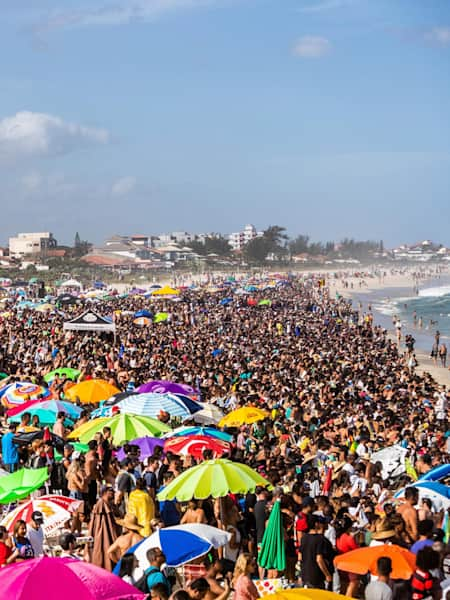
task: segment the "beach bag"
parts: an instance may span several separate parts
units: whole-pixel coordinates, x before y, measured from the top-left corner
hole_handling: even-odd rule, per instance
[[[157,571],[158,571],[158,569],[154,567],[147,569],[144,573],[134,585],[136,588],[146,594],[147,594],[151,593],[148,587],[147,580],[148,575]]]

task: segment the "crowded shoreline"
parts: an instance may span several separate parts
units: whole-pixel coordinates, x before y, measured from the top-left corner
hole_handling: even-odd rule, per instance
[[[136,599],[146,594],[166,600],[171,592],[176,600],[223,599],[232,594],[238,600],[258,598],[263,590],[319,588],[372,600],[371,583],[384,583],[394,599],[428,597],[412,594],[423,571],[433,597],[439,598],[446,578],[448,500],[443,491],[449,471],[434,480],[431,473],[448,464],[447,369],[437,369],[429,375],[424,356],[416,352],[419,364],[411,363],[403,337],[389,336],[377,323],[372,311],[355,301],[359,291],[405,287],[411,284],[411,273],[383,275],[345,273],[244,276],[239,280],[214,276],[206,283],[171,288],[163,283],[143,290],[70,290],[39,301],[31,288],[24,295],[8,292],[1,315],[0,398],[3,414],[2,461],[6,479],[24,471],[43,474],[36,487],[23,497],[5,494],[3,545],[9,566],[0,571],[12,577],[15,564],[45,556],[83,559],[135,587]],[[175,545],[161,547],[163,533],[178,525],[205,525],[218,531],[207,552],[184,561],[170,557]],[[11,524],[7,517],[26,503],[51,495],[61,495],[75,502],[66,519],[44,537],[45,512],[37,510]],[[384,546],[387,554],[363,572],[342,566],[350,553]],[[242,464],[251,469],[236,488],[215,489],[211,469],[221,469],[229,482],[239,477]],[[396,556],[388,546],[407,549],[408,577],[396,577]],[[206,470],[198,481],[212,486],[206,490],[183,484],[193,468]],[[419,477],[439,486],[422,489]],[[183,566],[182,576],[170,570]],[[140,543],[147,551],[131,550]],[[368,570],[379,579],[367,579]],[[24,546],[30,556],[19,554]]]

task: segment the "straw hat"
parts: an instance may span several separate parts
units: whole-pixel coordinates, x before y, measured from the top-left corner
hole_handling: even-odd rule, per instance
[[[116,519],[116,523],[121,526],[128,530],[135,531],[139,533],[141,531],[142,527],[138,522],[136,516],[134,515],[126,514],[124,518],[122,519]]]
[[[383,540],[388,539],[395,536],[396,534],[395,530],[392,527],[391,523],[386,519],[381,519],[376,525],[376,531],[370,537],[374,540]]]

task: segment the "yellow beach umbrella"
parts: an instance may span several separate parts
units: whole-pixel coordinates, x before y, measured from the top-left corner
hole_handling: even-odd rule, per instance
[[[161,288],[157,289],[152,292],[152,296],[175,295],[179,295],[180,291],[171,287],[167,285]]]
[[[38,312],[45,312],[49,311],[54,310],[55,307],[49,303],[45,303],[37,306],[35,309]]]
[[[219,423],[219,427],[238,427],[244,424],[251,424],[264,419],[270,415],[267,411],[251,406],[247,406],[235,410],[226,415]]]
[[[119,389],[102,379],[93,379],[89,380],[83,381],[69,388],[65,393],[65,398],[71,401],[76,401],[77,397],[83,403],[87,404],[90,403],[98,403],[109,398],[120,391]]]

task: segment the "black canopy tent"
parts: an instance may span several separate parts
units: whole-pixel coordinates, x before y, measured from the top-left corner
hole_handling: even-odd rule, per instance
[[[89,309],[80,315],[74,318],[69,321],[65,322],[63,326],[64,330],[82,331],[101,332],[112,332],[115,336],[116,328],[114,322],[110,318],[99,315],[92,310]]]

